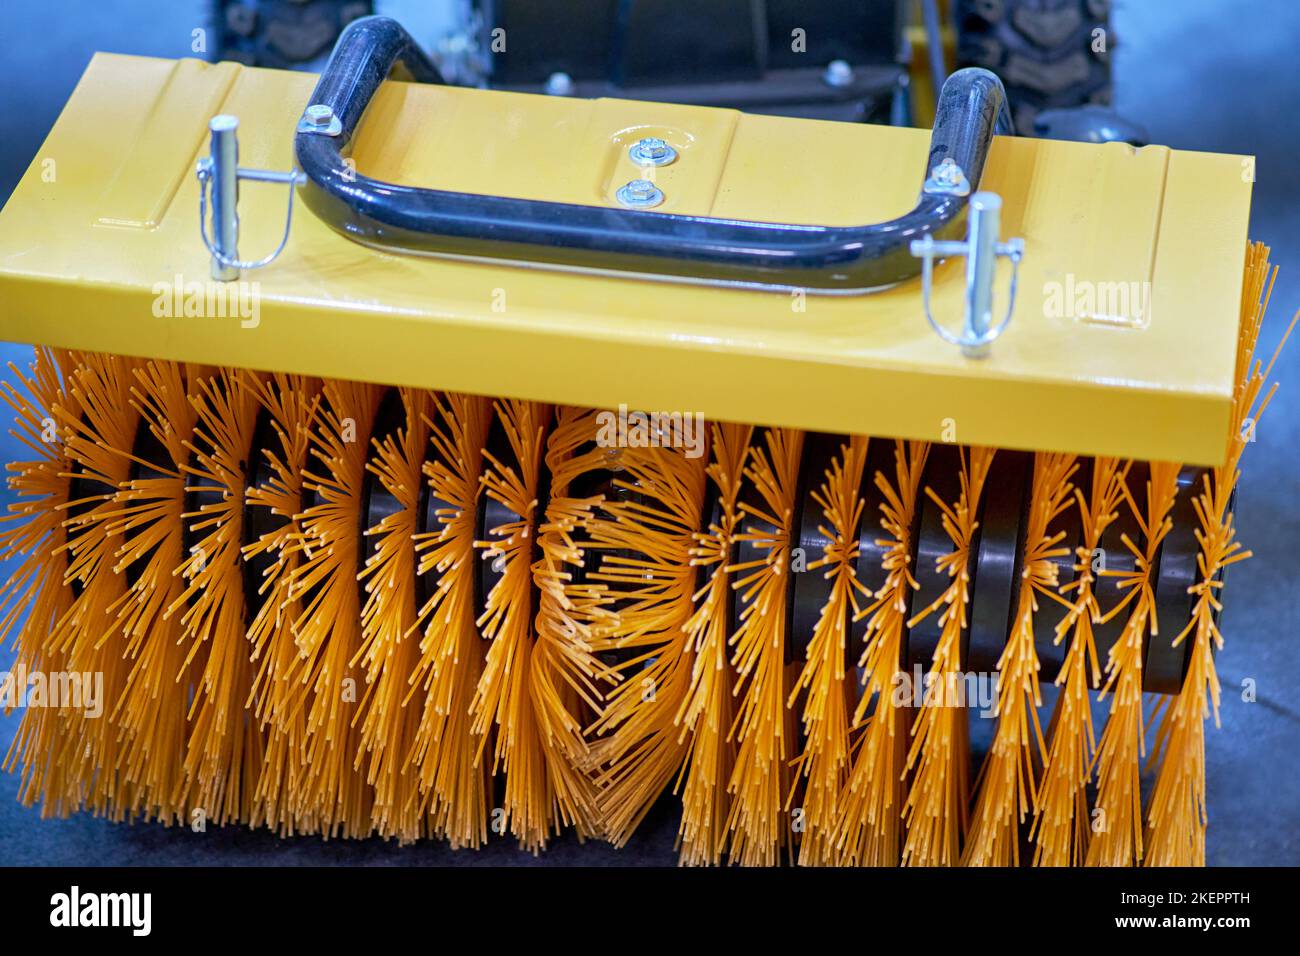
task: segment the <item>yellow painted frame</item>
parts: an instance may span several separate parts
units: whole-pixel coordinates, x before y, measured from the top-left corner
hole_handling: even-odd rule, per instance
[[[377,252],[345,239],[300,207],[286,251],[273,265],[245,277],[256,291],[258,325],[244,329],[239,318],[161,316],[168,287],[208,281],[208,259],[199,239],[196,161],[207,152],[206,121],[218,111],[239,116],[242,166],[290,169],[293,131],[316,78],[299,73],[102,54],[93,59],[59,120],[0,216],[0,339],[579,404],[702,412],[718,418],[832,431],[1214,464],[1225,452],[1251,185],[1243,157],[1018,139],[996,140],[983,185],[1004,198],[1003,236],[1023,236],[1027,248],[1013,322],[986,360],[969,360],[934,336],[922,316],[917,280],[876,294],[841,297],[690,285]],[[667,211],[772,221],[842,224],[888,220],[912,207],[929,145],[926,131],[757,116],[725,110],[612,100],[587,101],[391,82],[379,92],[358,134],[353,155],[360,169],[381,179],[468,191],[602,205],[636,172],[625,156],[628,140],[652,131],[674,142],[681,159],[658,172]],[[242,184],[240,255],[255,259],[275,246],[284,221],[285,187]],[[1053,291],[1117,282],[1149,283],[1149,308],[1108,316],[1052,315]],[[962,263],[936,270],[935,312],[942,320],[959,321]],[[996,295],[1005,302],[1005,266]]]

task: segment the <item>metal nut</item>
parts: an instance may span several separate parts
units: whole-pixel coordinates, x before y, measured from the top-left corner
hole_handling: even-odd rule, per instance
[[[554,72],[547,78],[544,88],[546,94],[554,96],[570,96],[574,94],[574,82],[569,74],[562,72]]]
[[[328,127],[333,119],[334,114],[330,106],[322,104],[314,104],[307,107],[304,113],[305,120],[311,125],[319,127]]]
[[[629,156],[633,163],[642,166],[664,166],[673,162],[677,157],[677,151],[663,139],[655,137],[647,137],[641,139],[629,148]]]
[[[326,135],[336,137],[342,133],[342,121],[329,105],[323,104],[310,104],[304,111],[297,125],[298,132]]]
[[[949,159],[947,159],[937,165],[931,173],[936,181],[945,185],[951,185],[957,182],[960,178],[960,170],[956,163]]]
[[[649,179],[637,179],[629,182],[617,190],[616,195],[617,200],[623,205],[630,208],[652,208],[662,203],[665,198],[663,192]]]
[[[970,186],[960,165],[950,158],[946,158],[931,168],[930,175],[923,185],[923,192],[930,194],[942,194],[958,196],[965,196],[970,194]]]
[[[854,72],[852,66],[844,59],[835,59],[828,64],[823,74],[823,81],[829,86],[836,88],[842,88],[850,86],[854,79]]]

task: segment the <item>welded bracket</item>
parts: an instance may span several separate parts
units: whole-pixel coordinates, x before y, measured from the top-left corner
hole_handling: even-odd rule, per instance
[[[238,118],[228,115],[218,115],[209,122],[210,154],[199,162],[195,171],[200,184],[200,236],[211,257],[211,276],[218,281],[236,280],[242,271],[263,267],[276,259],[286,246],[291,228],[295,187],[306,180],[301,171],[279,172],[238,166]],[[238,183],[241,179],[290,185],[284,234],[275,250],[261,259],[245,261],[238,258]],[[211,237],[208,227],[209,192],[212,211]]]
[[[1017,238],[999,243],[1001,197],[991,192],[977,192],[970,198],[966,241],[936,241],[931,234],[910,243],[911,255],[922,259],[922,293],[925,316],[933,329],[944,340],[960,347],[966,357],[977,358],[987,356],[990,344],[1004,332],[1012,316],[1017,291],[1018,271],[1024,249],[1023,239]],[[931,309],[933,260],[953,256],[966,256],[965,316],[962,332],[955,335],[934,319]],[[992,287],[996,269],[996,259],[1007,257],[1013,263],[1005,318],[995,326],[992,322]]]

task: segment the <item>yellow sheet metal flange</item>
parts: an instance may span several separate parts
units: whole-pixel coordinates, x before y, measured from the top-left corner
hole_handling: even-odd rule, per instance
[[[395,256],[363,248],[300,211],[285,253],[269,267],[246,275],[228,309],[208,281],[208,258],[199,238],[196,162],[206,151],[206,122],[219,111],[240,117],[241,166],[291,169],[293,132],[315,80],[304,74],[101,54],[94,58],[55,127],[0,216],[0,339],[580,404],[685,411],[756,423],[1011,447],[1217,464],[1225,451],[1250,191],[1242,157],[1008,138],[995,141],[982,187],[1004,197],[1002,235],[1025,238],[1020,291],[1011,325],[986,360],[966,359],[927,329],[915,280],[877,294],[836,297],[663,283],[652,280],[546,271],[509,264]],[[637,176],[626,145],[642,135],[663,135],[680,148],[678,161],[657,171],[665,212],[829,225],[881,221],[912,208],[929,146],[924,131],[745,115],[734,111],[611,100],[586,101],[392,82],[385,85],[367,113],[352,153],[359,169],[383,180],[455,190],[610,206],[618,186]],[[284,223],[284,187],[242,184],[240,254],[253,259],[274,248]],[[935,315],[960,321],[962,262],[936,269]],[[1005,266],[994,295],[1005,302]]]

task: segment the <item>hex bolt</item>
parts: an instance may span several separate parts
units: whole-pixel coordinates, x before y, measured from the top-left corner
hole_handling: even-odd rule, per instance
[[[574,83],[570,75],[564,72],[554,72],[547,78],[544,88],[546,94],[554,96],[570,96],[574,94]]]
[[[651,208],[660,204],[664,199],[664,193],[649,179],[637,179],[629,182],[617,190],[616,197],[622,205],[632,208]]]
[[[952,159],[945,159],[934,167],[931,174],[936,182],[948,186],[954,185],[960,180],[960,167]]]
[[[642,166],[663,166],[672,163],[677,157],[677,151],[664,140],[656,137],[646,137],[641,139],[629,148],[630,159],[636,164]]]
[[[923,185],[923,192],[931,194],[944,194],[958,196],[965,196],[969,194],[971,188],[960,165],[950,158],[946,157],[931,168],[930,174]]]
[[[854,72],[852,66],[844,59],[835,59],[828,64],[823,75],[823,81],[828,85],[835,88],[844,88],[850,86],[854,79]]]
[[[304,113],[304,119],[310,126],[328,128],[335,117],[331,106],[323,104],[314,104],[307,107]]]

